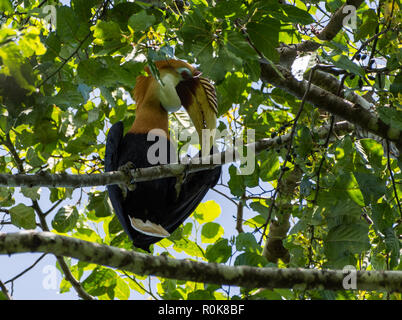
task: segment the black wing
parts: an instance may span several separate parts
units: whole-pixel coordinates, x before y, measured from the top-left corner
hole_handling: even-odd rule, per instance
[[[151,244],[158,242],[161,238],[146,235],[135,230],[131,225],[130,216],[143,219],[149,219],[155,223],[161,224],[167,231],[171,233],[180,226],[183,222],[196,208],[210,188],[216,185],[221,173],[221,166],[214,169],[197,172],[188,175],[181,187],[179,197],[176,197],[175,182],[177,178],[166,178],[136,183],[136,189],[128,192],[125,199],[119,185],[108,185],[109,196],[117,216],[123,228],[135,246],[148,251]],[[150,167],[147,158],[147,150],[154,143],[148,141],[145,134],[128,134],[123,138],[123,124],[119,122],[111,127],[107,138],[105,160],[106,172],[116,170],[130,160],[137,168]]]
[[[119,154],[120,146],[122,142],[124,129],[123,123],[120,120],[111,127],[107,136],[105,156],[105,172],[115,171],[118,170],[119,164]],[[125,232],[127,233],[131,240],[133,240],[133,236],[131,232],[132,228],[129,220],[127,215],[124,214],[123,207],[123,202],[124,200],[122,192],[118,185],[108,185],[107,188],[110,200],[117,216]]]
[[[212,169],[189,174],[181,187],[179,197],[176,199],[174,191],[172,192],[169,203],[165,211],[164,215],[159,217],[159,223],[170,233],[177,229],[193,212],[206,195],[210,188],[214,187],[217,183],[221,174],[221,166]],[[150,236],[142,234],[137,234],[134,240],[134,243],[137,247],[146,248],[162,239]]]
[[[107,136],[105,156],[105,172],[115,171],[118,169],[119,147],[123,137],[124,128],[123,124],[120,120],[111,127]]]

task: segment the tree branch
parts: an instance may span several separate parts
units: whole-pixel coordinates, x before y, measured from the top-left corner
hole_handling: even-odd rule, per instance
[[[4,295],[7,300],[12,300],[12,296],[9,293],[5,285],[1,280],[0,283],[0,288]]]
[[[344,290],[343,283],[346,274],[341,270],[314,270],[294,268],[284,269],[251,267],[247,266],[239,266],[235,267],[213,263],[205,263],[187,260],[178,260],[170,258],[164,255],[154,256],[118,248],[85,241],[74,238],[58,235],[48,232],[24,231],[10,234],[0,233],[0,254],[10,254],[26,252],[47,252],[62,256],[69,256],[79,260],[106,266],[143,275],[152,275],[166,278],[222,285],[233,285],[250,288],[291,288],[300,287],[308,289]],[[356,271],[357,290],[375,290],[402,291],[402,271]]]
[[[70,270],[68,266],[64,260],[64,257],[56,255],[56,258],[66,278],[72,285],[75,289],[80,297],[87,300],[93,300],[93,297],[86,292],[82,287],[80,283],[75,279]],[[10,138],[9,134],[7,134],[6,139],[2,141],[7,147],[12,155],[15,163],[17,164],[19,175],[25,175],[23,160],[19,156]],[[36,213],[39,219],[41,228],[45,231],[49,231],[49,229],[45,217],[46,216],[41,209],[37,200],[32,200],[32,206]],[[40,259],[32,266],[33,268]],[[27,269],[30,270],[30,268]]]
[[[363,0],[352,0],[354,1],[349,0],[349,1],[337,10],[332,16],[329,22],[325,27],[317,36],[320,40],[324,40],[329,41],[333,39],[343,27],[343,21],[345,17],[349,14],[348,12],[344,13],[343,10],[346,5],[353,5],[356,9],[365,1]]]
[[[367,130],[378,136],[389,140],[395,142],[399,149],[402,145],[402,136],[401,131],[388,125],[375,115],[368,112],[358,104],[343,99],[311,83],[311,87],[307,94],[306,101],[312,104],[316,107],[325,110]],[[289,70],[277,65],[276,67],[282,74],[283,78],[278,75],[276,71],[268,61],[260,60],[262,75],[262,80],[280,88],[301,99],[307,90],[308,85],[308,81],[303,80],[299,81],[293,76]]]
[[[17,279],[21,277],[26,273],[32,269],[45,257],[47,253],[44,253],[30,266],[12,278],[6,281],[5,284],[14,282]]]
[[[350,13],[343,13],[343,10],[346,5],[353,5],[356,9],[365,1],[361,0],[349,1],[338,9],[331,17],[329,21],[325,27],[317,34],[317,38],[324,41],[329,41],[333,39],[339,32],[343,26],[343,19]],[[305,52],[314,51],[318,49],[321,45],[321,44],[312,40],[308,40],[297,44],[293,44],[289,45],[281,44],[277,50],[280,55],[280,64],[285,67],[290,68],[294,61],[297,55],[297,52]]]
[[[171,164],[131,170],[129,176],[125,173],[121,171],[110,172],[99,174],[83,175],[65,174],[52,174],[44,172],[32,175],[24,174],[0,174],[0,186],[15,187],[21,186],[32,187],[36,186],[51,187],[69,187],[76,188],[92,186],[102,186],[114,184],[125,184],[135,182],[147,181],[169,177],[178,176],[185,172],[190,173],[211,169],[219,165],[234,162],[239,158],[234,150],[228,150],[201,159],[201,164],[199,159],[190,161],[189,164]],[[273,138],[267,138],[259,140],[246,146],[249,150],[253,150],[258,153],[271,148],[279,147],[289,142],[291,138],[291,133]],[[338,133],[353,131],[353,126],[345,122],[340,122],[335,124],[334,131]],[[315,130],[320,137],[325,137],[328,132],[329,128],[325,126]],[[217,162],[221,164],[212,164]]]

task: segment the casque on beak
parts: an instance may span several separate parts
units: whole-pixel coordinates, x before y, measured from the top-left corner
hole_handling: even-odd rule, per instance
[[[186,77],[182,75],[184,80],[178,83],[176,90],[182,104],[185,108],[191,119],[197,131],[203,156],[208,155],[213,144],[215,135],[218,108],[215,88],[207,78],[201,77],[201,72],[193,68],[191,77],[187,72]]]

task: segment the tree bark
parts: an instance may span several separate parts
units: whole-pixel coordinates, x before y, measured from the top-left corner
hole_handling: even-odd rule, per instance
[[[322,109],[340,117],[345,120],[357,125],[370,132],[378,136],[389,140],[395,142],[398,149],[402,149],[402,136],[400,130],[388,125],[375,115],[372,114],[358,104],[346,100],[313,84],[312,84],[305,100],[318,108]],[[293,76],[289,70],[277,65],[275,70],[268,61],[260,60],[260,63],[262,72],[261,76],[264,81],[284,90],[301,99],[304,95],[308,86],[308,81],[305,80],[299,81]],[[278,69],[282,76],[277,73]]]
[[[237,161],[235,151],[228,150],[217,154],[216,156],[210,156],[205,158],[201,164],[191,160],[189,164],[171,164],[131,170],[129,176],[124,172],[120,171],[110,172],[100,174],[82,175],[68,174],[64,173],[60,174],[41,173],[32,175],[26,174],[0,174],[0,186],[13,187],[32,187],[36,186],[49,187],[69,187],[76,188],[94,186],[103,186],[113,184],[125,184],[152,180],[181,175],[185,172],[190,173],[214,168],[218,165]],[[287,143],[290,138],[290,133],[270,139],[268,137],[246,145],[248,149],[258,153],[268,149],[281,146]],[[345,132],[350,132],[355,128],[347,122],[340,122],[334,125],[334,130],[338,135]],[[326,126],[315,129],[316,133],[321,137],[325,137],[330,127]],[[219,160],[220,164],[207,164],[214,163],[214,157]]]
[[[141,275],[152,275],[160,277],[222,285],[234,285],[249,288],[290,288],[340,290],[344,290],[345,276],[356,276],[356,290],[375,290],[402,291],[402,271],[356,271],[355,274],[345,273],[341,270],[312,270],[296,268],[283,269],[271,268],[261,268],[246,266],[238,266],[234,267],[215,263],[205,263],[187,260],[180,260],[169,258],[164,255],[158,256],[153,256],[109,246],[85,241],[48,232],[24,231],[15,233],[0,233],[0,254],[10,254],[26,252],[47,252],[62,256],[68,256],[83,261],[97,264],[135,273]]]

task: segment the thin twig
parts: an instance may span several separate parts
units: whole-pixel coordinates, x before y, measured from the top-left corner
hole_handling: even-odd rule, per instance
[[[224,197],[228,200],[232,202],[233,204],[237,206],[237,202],[230,197],[224,193],[215,188],[211,188],[211,190],[212,190]]]
[[[281,172],[277,182],[278,187],[276,188],[274,193],[271,198],[271,202],[265,224],[263,226],[263,230],[261,238],[259,242],[261,244],[263,239],[266,234],[267,227],[272,216],[273,209],[275,205],[276,198],[279,191],[279,186],[282,179],[286,171],[285,170],[287,163],[291,153],[293,142],[294,137],[298,120],[302,113],[307,96],[310,90],[312,77],[316,69],[313,67],[310,72],[306,90],[303,97],[298,111],[294,120],[290,136],[287,153],[283,162]]]
[[[86,292],[83,288],[80,282],[73,276],[69,267],[65,261],[63,256],[60,256],[56,255],[56,258],[62,270],[67,281],[69,281],[80,297],[85,300],[94,300],[94,297],[93,297]],[[49,231],[49,228],[45,219],[45,216],[38,203],[36,200],[32,200],[33,204],[32,206],[40,220],[40,222],[41,228],[45,231]]]
[[[135,277],[130,276],[126,271],[122,271],[124,275],[125,275],[132,281],[137,285],[145,292],[151,296],[154,300],[159,300],[153,293],[151,290],[147,290],[142,284],[137,281]]]
[[[323,147],[325,150],[320,162],[317,172],[316,192],[313,200],[313,204],[316,204],[318,197],[320,186],[320,174],[324,163],[326,159],[326,156],[327,150],[332,133],[335,120],[335,115],[332,114],[331,117],[330,128],[329,130],[324,144]],[[337,91],[337,95],[340,96],[344,86],[344,83],[348,75],[349,74],[344,74],[339,84]]]
[[[43,253],[32,265],[25,269],[21,272],[12,278],[6,281],[5,284],[14,282],[16,280],[21,277],[36,266],[47,254],[48,253]]]
[[[84,43],[89,37],[91,34],[91,32],[90,32],[83,38],[85,39],[81,40],[78,46],[69,57],[64,60],[58,68],[44,79],[38,86],[38,88],[42,86],[44,84],[51,78],[58,73],[71,58],[76,54],[77,54],[80,49]]]
[[[323,146],[323,147],[325,150],[323,155],[320,161],[317,172],[316,190],[313,202],[315,205],[318,197],[320,186],[320,174],[324,163],[326,159],[326,155],[327,149],[329,143],[330,137],[332,134],[333,127],[334,123],[335,117],[333,114],[331,117],[330,124],[330,128],[325,142]]]
[[[63,199],[59,199],[52,207],[42,214],[45,216],[46,216],[51,212],[60,204],[65,200]]]
[[[245,195],[246,197],[245,190],[242,196],[237,205],[237,209],[236,224],[236,230],[237,230],[239,234],[244,232],[242,225],[243,219],[243,214],[245,202]]]
[[[53,72],[44,79],[38,86],[38,88],[42,86],[45,83],[51,78],[58,73],[71,58],[78,53],[82,46],[85,42],[90,36],[92,32],[90,31],[79,43],[78,47],[74,50],[70,56],[63,60],[63,61],[59,67]],[[102,5],[101,4],[90,21],[91,25],[92,24],[97,16],[100,18],[104,16],[107,10],[107,7],[109,3],[109,0],[106,0]]]

